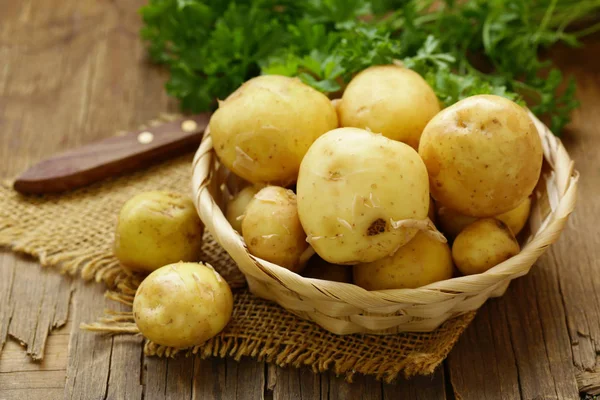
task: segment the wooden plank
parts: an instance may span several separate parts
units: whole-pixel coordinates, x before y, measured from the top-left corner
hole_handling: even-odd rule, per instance
[[[102,398],[106,397],[110,375],[110,366],[112,354],[113,337],[79,330],[78,326],[83,322],[87,323],[102,315],[105,306],[104,289],[101,285],[86,283],[81,280],[76,280],[73,305],[73,322],[75,329],[71,331],[69,346],[69,357],[67,369],[66,383],[64,393],[65,399],[87,399],[90,394]],[[114,371],[115,374],[125,375],[130,371]]]
[[[506,309],[501,304],[502,300],[494,299],[485,304],[478,312],[474,321],[460,338],[456,346],[451,352],[447,361],[451,384],[456,398],[465,400],[474,399],[489,400],[502,399],[520,399],[519,379],[507,322]],[[511,296],[510,288],[505,296]]]
[[[328,399],[333,400],[359,399],[364,400],[380,400],[383,396],[383,385],[373,377],[369,377],[362,375],[357,375],[353,377],[353,382],[351,383],[346,382],[343,377],[337,377],[332,373],[325,375],[329,377],[328,394]]]
[[[3,304],[0,308],[0,357],[7,339],[9,327],[13,312],[14,305],[11,300],[11,296],[15,273],[16,269],[16,265],[14,261],[14,256],[7,253],[0,253],[0,304]]]
[[[14,389],[19,389],[23,390],[28,389],[58,388],[63,388],[64,384],[65,370],[47,370],[45,371],[7,372],[0,374],[0,386],[3,390]]]
[[[67,350],[69,341],[69,330],[62,328],[57,331],[53,331],[48,337],[46,348],[43,360],[36,362],[31,362],[31,359],[24,350],[23,347],[13,340],[7,342],[3,351],[0,355],[0,374],[8,372],[19,372],[34,371],[57,370],[66,371],[68,354]]]
[[[25,399],[30,400],[57,400],[62,399],[63,389],[49,388],[40,388],[36,389],[11,389],[3,390],[1,394],[0,400],[21,400]]]
[[[444,373],[444,369],[442,365],[430,376],[416,376],[408,380],[401,378],[394,384],[383,384],[383,400],[407,399],[416,400],[446,400],[446,389]]]
[[[163,400],[188,399],[192,398],[192,385],[194,373],[194,357],[186,357],[182,354],[174,358],[168,359],[156,357],[145,357],[144,361],[145,365],[144,375],[145,393],[144,399],[148,400]]]
[[[268,365],[268,384],[267,389],[272,392],[272,396],[273,400],[316,400],[328,398],[329,384],[329,380],[326,374],[316,374],[308,368],[298,368],[290,367],[282,368],[275,365]]]

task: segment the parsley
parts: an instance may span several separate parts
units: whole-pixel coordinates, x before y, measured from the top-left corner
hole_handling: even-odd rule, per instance
[[[183,110],[196,112],[215,108],[216,98],[224,98],[246,80],[260,74],[279,74],[299,77],[306,83],[327,94],[338,94],[355,74],[368,66],[396,62],[418,71],[429,83],[445,106],[471,95],[486,93],[501,95],[527,105],[537,114],[549,116],[552,129],[557,134],[569,120],[569,114],[577,105],[574,82],[563,77],[560,71],[539,56],[540,50],[559,42],[579,46],[579,38],[600,29],[600,23],[577,31],[568,29],[575,22],[587,19],[600,11],[600,0],[472,0],[467,2],[420,0],[150,0],[140,11],[145,25],[140,33],[147,42],[151,60],[166,65],[171,73],[166,87],[169,94],[179,99]]]

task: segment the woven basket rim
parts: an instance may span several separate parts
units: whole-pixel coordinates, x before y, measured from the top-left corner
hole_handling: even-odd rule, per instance
[[[399,303],[426,304],[440,301],[440,296],[446,293],[449,300],[457,296],[473,295],[485,291],[490,291],[508,281],[526,274],[537,259],[549,245],[556,241],[575,205],[579,174],[574,168],[574,164],[560,140],[536,117],[529,112],[542,140],[544,157],[556,175],[556,182],[560,196],[554,212],[550,214],[542,226],[524,246],[517,255],[480,274],[456,277],[413,289],[409,288],[369,291],[351,283],[336,282],[304,277],[287,269],[249,254],[241,236],[234,230],[226,219],[222,211],[210,194],[207,186],[212,176],[212,165],[216,159],[213,148],[211,135],[208,129],[194,158],[192,169],[192,189],[194,203],[201,218],[221,246],[231,255],[247,278],[278,284],[305,297],[320,297],[324,300],[329,298],[364,307],[377,307]],[[253,261],[243,266],[236,257],[245,257]],[[524,268],[527,263],[530,267]]]

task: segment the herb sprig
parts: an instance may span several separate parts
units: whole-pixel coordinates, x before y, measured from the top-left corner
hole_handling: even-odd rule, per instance
[[[327,94],[339,93],[356,73],[371,65],[399,62],[423,75],[445,106],[471,95],[489,93],[501,95],[526,104],[537,114],[549,116],[553,132],[559,133],[569,119],[570,111],[577,106],[574,80],[565,80],[560,71],[539,56],[540,50],[559,42],[578,47],[581,36],[600,30],[600,23],[577,30],[570,29],[574,22],[589,19],[600,11],[600,0],[472,0],[468,2],[423,0],[152,0],[140,10],[145,24],[140,34],[148,43],[150,58],[169,67],[168,93],[180,99],[182,109],[195,112],[214,108],[216,98],[224,98],[247,79],[260,74],[279,74],[299,77],[306,83]]]

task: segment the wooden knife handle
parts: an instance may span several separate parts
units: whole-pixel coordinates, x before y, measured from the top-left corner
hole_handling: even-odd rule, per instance
[[[114,136],[55,156],[40,162],[29,169],[14,182],[14,189],[25,194],[56,193],[81,187],[106,178],[145,167],[151,164],[195,149],[199,144],[210,119],[210,113],[204,113],[135,131],[119,136]]]

